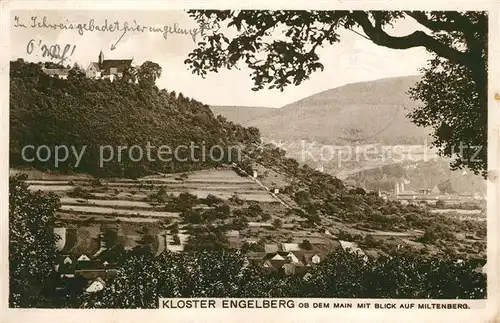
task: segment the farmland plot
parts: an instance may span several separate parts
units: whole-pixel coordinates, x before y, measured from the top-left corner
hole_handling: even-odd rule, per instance
[[[137,210],[115,209],[107,207],[88,206],[70,205],[62,205],[60,209],[63,211],[69,211],[82,213],[101,214],[123,215],[152,217],[168,217],[175,218],[179,217],[179,213],[173,212],[148,211],[144,210]]]
[[[30,190],[35,191],[40,191],[38,190],[45,192],[51,191],[60,192],[69,191],[75,188],[73,187],[75,186],[67,185],[30,185],[29,188]]]
[[[116,200],[109,200],[87,199],[74,198],[66,197],[62,197],[60,200],[63,205],[80,205],[84,204],[88,205],[105,206],[119,208],[119,207],[138,208],[143,208],[150,209],[155,207],[147,202],[138,201]]]

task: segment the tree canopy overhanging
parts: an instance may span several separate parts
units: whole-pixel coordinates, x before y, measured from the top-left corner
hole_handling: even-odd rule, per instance
[[[423,77],[409,93],[412,98],[421,102],[420,106],[408,115],[417,125],[430,127],[434,130],[432,144],[438,148],[442,156],[453,157],[452,168],[457,169],[467,167],[475,173],[486,176],[487,164],[486,152],[487,130],[487,63],[488,17],[486,12],[430,11],[287,11],[243,10],[239,11],[189,10],[189,14],[206,32],[203,39],[189,55],[185,62],[193,72],[203,77],[209,72],[217,72],[221,69],[238,68],[238,63],[242,62],[250,69],[254,92],[265,88],[282,90],[289,85],[299,85],[313,73],[324,68],[316,51],[320,47],[341,42],[339,30],[348,29],[357,31],[377,45],[399,50],[419,47],[423,47],[431,53],[433,58],[422,69]],[[384,29],[403,19],[411,19],[422,27],[404,36],[392,36]]]

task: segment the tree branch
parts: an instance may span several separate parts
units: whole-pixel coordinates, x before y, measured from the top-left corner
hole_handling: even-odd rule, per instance
[[[426,13],[422,11],[405,11],[405,14],[413,18],[422,25],[435,32],[443,31],[452,32],[460,32],[464,37],[470,52],[475,52],[480,51],[481,44],[478,43],[478,40],[475,36],[475,31],[478,29],[477,25],[458,13],[454,12],[449,12],[447,16],[452,17],[446,21],[439,21],[430,19]]]
[[[449,31],[447,32],[455,31],[457,30],[454,25],[455,24],[436,21],[430,20],[426,14],[422,11],[404,11],[405,14],[411,17],[419,23],[424,26],[433,31]]]
[[[449,59],[451,61],[470,67],[472,58],[466,53],[461,52],[446,45],[438,41],[424,32],[420,31],[416,31],[408,35],[400,37],[389,36],[377,22],[375,27],[369,19],[367,13],[363,12],[355,12],[353,15],[353,19],[360,25],[367,36],[377,45],[395,49],[405,49],[422,46],[434,52],[439,56]]]

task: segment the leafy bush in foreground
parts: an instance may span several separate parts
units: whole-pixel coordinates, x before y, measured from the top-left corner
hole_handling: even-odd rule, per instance
[[[478,299],[486,297],[486,279],[483,274],[475,272],[472,262],[459,263],[452,259],[441,259],[417,256],[399,256],[385,257],[365,262],[361,257],[344,251],[335,252],[310,271],[309,279],[302,276],[280,277],[262,273],[258,268],[244,266],[244,256],[237,252],[215,251],[173,254],[165,253],[156,258],[144,252],[136,251],[126,256],[123,261],[122,271],[115,282],[101,292],[83,297],[81,306],[89,308],[109,307],[128,308],[142,307],[155,308],[159,297],[257,297],[368,298],[397,298]]]
[[[46,288],[50,283],[50,279],[56,256],[56,241],[60,238],[53,231],[55,216],[55,212],[59,207],[59,198],[53,194],[44,195],[40,192],[31,192],[25,182],[26,175],[18,175],[10,178],[9,185],[9,288],[10,292],[9,299],[9,307],[22,307],[22,308],[42,306],[48,302]]]

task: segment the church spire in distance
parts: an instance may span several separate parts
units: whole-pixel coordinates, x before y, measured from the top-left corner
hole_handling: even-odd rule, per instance
[[[103,63],[104,59],[104,55],[102,51],[102,50],[101,48],[98,58],[99,65],[101,65]]]

